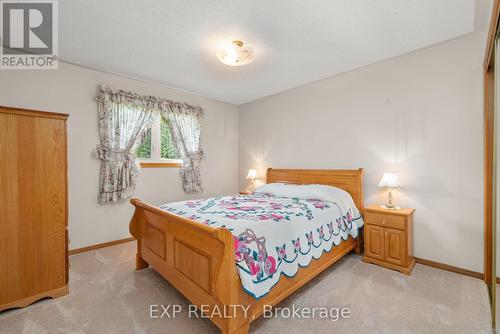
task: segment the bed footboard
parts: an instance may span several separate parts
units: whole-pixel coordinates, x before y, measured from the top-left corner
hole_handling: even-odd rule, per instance
[[[193,304],[205,310],[210,310],[217,307],[222,310],[225,305],[240,305],[239,296],[240,283],[234,262],[233,239],[232,235],[227,229],[215,228],[195,222],[146,204],[137,199],[132,199],[131,203],[135,206],[135,211],[130,223],[130,232],[137,240],[136,269],[141,269],[150,265],[165,278]],[[241,310],[236,309],[234,314],[229,317],[211,317],[212,322],[220,328],[223,333],[244,333],[248,331],[249,322]]]

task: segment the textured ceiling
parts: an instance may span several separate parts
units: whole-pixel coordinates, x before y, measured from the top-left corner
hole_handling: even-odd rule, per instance
[[[321,79],[477,31],[482,31],[487,26],[492,0],[363,0],[317,0],[313,1],[295,0],[195,0],[65,0],[59,2],[60,59],[94,68],[157,82],[235,104],[240,104]],[[256,58],[253,63],[240,67],[229,67],[220,63],[215,55],[219,44],[240,38],[255,48]]]

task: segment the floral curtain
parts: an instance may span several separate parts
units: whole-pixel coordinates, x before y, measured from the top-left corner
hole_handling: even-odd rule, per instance
[[[129,198],[134,190],[138,173],[138,169],[133,151],[134,146],[146,130],[152,126],[157,115],[151,107],[124,95],[100,88],[97,95],[99,124],[99,131],[101,143],[97,146],[97,157],[101,160],[100,181],[98,199],[98,203],[105,204]]]
[[[99,87],[96,99],[98,103],[99,131],[101,143],[97,147],[97,156],[101,161],[100,181],[98,199],[98,203],[105,204],[129,198],[134,191],[138,170],[133,148],[141,139],[143,135],[153,124],[158,114],[162,114],[164,118],[169,120],[174,142],[184,162],[181,172],[185,192],[193,192],[202,191],[199,167],[200,161],[203,154],[199,146],[199,142],[203,112],[201,108],[182,103],[175,102],[167,99],[141,95],[121,90]]]
[[[203,152],[200,146],[201,126],[203,115],[203,110],[184,105],[170,105],[168,109],[164,109],[161,113],[163,118],[168,121],[171,129],[173,142],[183,161],[181,169],[181,175],[183,183],[183,188],[185,192],[192,193],[203,191],[201,179],[200,163],[203,156]]]

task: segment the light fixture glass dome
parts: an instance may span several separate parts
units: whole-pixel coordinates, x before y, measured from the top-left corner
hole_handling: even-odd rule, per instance
[[[236,40],[222,50],[217,53],[217,56],[221,62],[227,65],[232,66],[239,66],[248,64],[254,60],[254,51],[252,47],[244,45],[242,41]]]

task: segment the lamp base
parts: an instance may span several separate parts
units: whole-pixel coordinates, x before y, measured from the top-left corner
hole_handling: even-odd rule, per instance
[[[394,206],[380,205],[379,207],[384,209],[391,210],[398,210],[401,208],[398,206]]]
[[[250,190],[249,189],[250,193],[253,193],[255,190],[255,183],[254,179],[251,179],[251,183]]]

